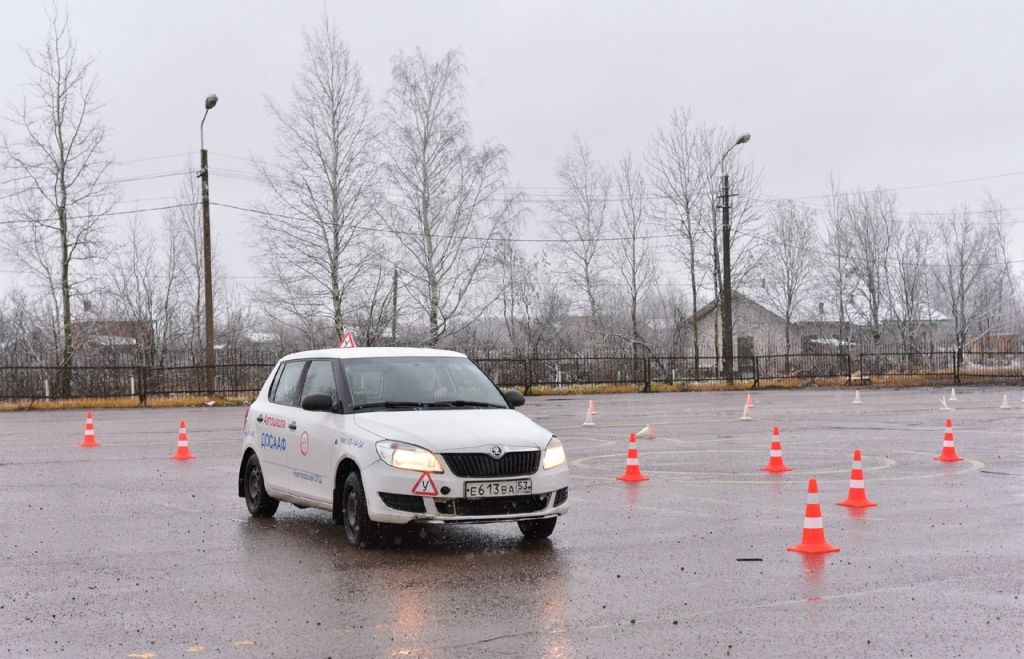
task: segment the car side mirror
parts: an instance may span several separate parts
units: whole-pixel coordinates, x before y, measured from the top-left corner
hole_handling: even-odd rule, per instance
[[[333,398],[328,394],[318,393],[308,395],[301,400],[301,409],[309,411],[333,411],[334,407]]]
[[[526,401],[525,396],[517,390],[507,390],[503,395],[506,401],[514,408],[524,405]]]

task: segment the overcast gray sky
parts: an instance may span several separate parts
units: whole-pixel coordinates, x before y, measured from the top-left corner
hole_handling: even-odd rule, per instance
[[[254,154],[271,155],[274,137],[264,98],[287,99],[291,77],[300,65],[303,30],[314,31],[324,11],[333,17],[377,98],[389,88],[391,56],[420,48],[436,57],[455,47],[464,53],[468,110],[476,141],[500,141],[510,150],[512,181],[539,195],[553,187],[556,162],[576,133],[608,164],[630,150],[638,157],[675,108],[690,108],[694,119],[753,136],[740,154],[763,171],[761,195],[820,205],[828,171],[838,174],[845,188],[897,188],[903,212],[942,213],[963,202],[979,208],[987,189],[1013,213],[1014,258],[1024,260],[1024,0],[937,1],[933,0],[608,2],[558,0],[375,2],[200,0],[80,0],[70,3],[71,26],[81,54],[94,54],[112,153],[119,162],[116,175],[125,180],[123,210],[152,208],[171,202],[179,181],[173,176],[132,180],[198,168],[199,130],[205,96],[215,92],[221,100],[205,122],[205,139],[211,162],[211,199],[243,207],[258,195],[247,160]],[[48,3],[0,0],[0,113],[20,98],[31,73],[22,48],[36,50],[45,43]],[[268,257],[240,244],[241,213],[214,208],[214,231],[233,277],[252,276],[251,259]]]

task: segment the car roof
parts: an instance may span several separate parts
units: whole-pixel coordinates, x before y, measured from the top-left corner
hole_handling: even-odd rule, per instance
[[[357,347],[355,348],[335,348],[311,350],[293,353],[283,357],[278,361],[287,361],[299,359],[328,358],[350,359],[392,357],[451,357],[466,358],[465,354],[453,351],[424,348],[392,347]]]

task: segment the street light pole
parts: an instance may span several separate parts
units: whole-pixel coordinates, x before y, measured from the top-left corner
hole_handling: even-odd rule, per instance
[[[724,364],[724,373],[727,383],[732,384],[734,380],[733,359],[732,287],[731,282],[731,239],[729,178],[724,169],[724,164],[727,156],[733,148],[750,140],[750,133],[745,133],[724,153],[720,161],[720,168],[723,173],[722,178],[722,251],[723,263],[722,302],[722,353]]]
[[[203,251],[204,273],[205,313],[205,374],[207,394],[213,395],[215,388],[214,315],[212,277],[211,236],[210,219],[208,169],[208,156],[203,139],[203,127],[208,112],[217,104],[218,97],[212,94],[206,98],[204,115],[201,124],[201,167],[200,171],[203,218]]]

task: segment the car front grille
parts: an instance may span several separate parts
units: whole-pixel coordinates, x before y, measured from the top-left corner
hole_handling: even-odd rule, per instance
[[[532,451],[511,451],[504,454],[500,459],[496,459],[485,453],[442,453],[443,458],[453,473],[461,478],[500,477],[527,476],[534,473],[539,469],[541,454],[540,450]]]
[[[506,515],[538,512],[545,509],[551,494],[544,495],[501,497],[478,499],[445,499],[435,498],[435,504],[438,511],[441,515],[461,516]]]

